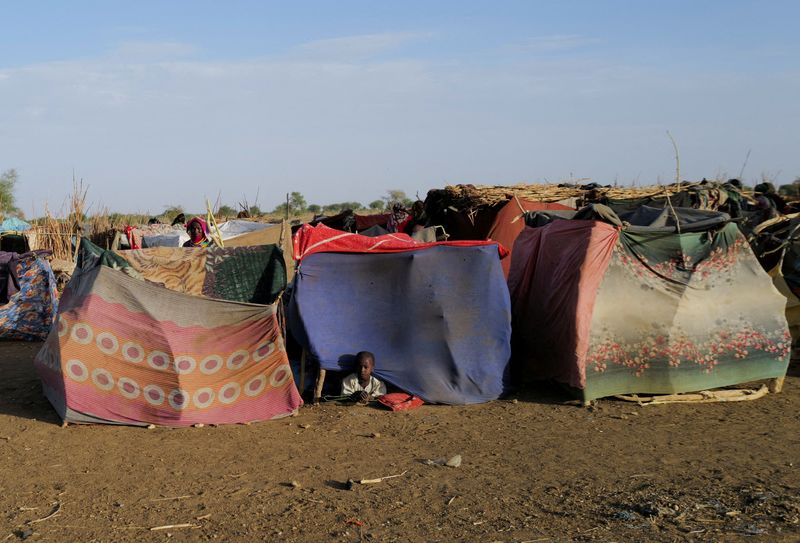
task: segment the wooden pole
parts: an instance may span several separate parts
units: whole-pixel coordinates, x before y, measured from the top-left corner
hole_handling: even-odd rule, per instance
[[[322,368],[319,368],[314,390],[314,394],[313,403],[318,405],[323,387],[326,374],[326,370]]]
[[[784,384],[785,376],[781,376],[783,377],[778,377],[771,380],[768,385],[770,393],[780,393]]]
[[[306,349],[303,347],[300,362],[300,385],[298,388],[301,398],[305,390],[306,362]]]

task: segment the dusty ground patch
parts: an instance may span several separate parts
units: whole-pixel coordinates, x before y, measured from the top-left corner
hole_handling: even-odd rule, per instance
[[[0,343],[0,540],[55,541],[261,541],[540,541],[797,541],[800,537],[800,423],[800,372],[794,367],[781,394],[745,403],[643,407],[616,401],[601,401],[595,411],[561,404],[566,398],[545,391],[484,405],[460,407],[426,406],[407,414],[332,405],[302,409],[298,417],[258,424],[173,430],[102,426],[63,427],[42,394],[31,363],[39,344]],[[406,472],[404,476],[347,491],[346,481]],[[424,460],[444,458],[461,453],[464,463],[458,468],[425,465]],[[177,524],[197,526],[150,531],[153,527]]]

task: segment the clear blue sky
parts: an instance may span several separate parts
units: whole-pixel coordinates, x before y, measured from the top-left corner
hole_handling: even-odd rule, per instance
[[[157,213],[170,203],[200,210],[206,196],[231,204],[257,196],[263,209],[275,206],[287,191],[300,190],[310,202],[372,201],[392,188],[423,196],[429,188],[460,182],[513,184],[589,177],[596,181],[647,184],[674,178],[674,159],[667,129],[679,144],[683,178],[737,176],[750,149],[745,180],[767,175],[784,184],[800,176],[800,44],[797,35],[800,1],[686,1],[354,2],[140,1],[0,2],[0,170],[15,168],[19,171],[18,204],[29,214],[40,214],[45,201],[57,209],[70,191],[73,171],[89,185],[89,199],[96,208]]]

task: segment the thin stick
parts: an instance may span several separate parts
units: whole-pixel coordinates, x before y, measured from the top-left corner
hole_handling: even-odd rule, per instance
[[[672,403],[703,403],[749,401],[758,399],[770,393],[766,385],[762,385],[758,390],[747,389],[708,391],[690,394],[677,394],[661,396],[653,396],[649,397],[641,396],[633,396],[617,395],[616,398],[627,401],[633,401],[643,406],[652,405],[658,405]]]
[[[210,201],[207,198],[206,202],[207,206],[207,222],[209,233],[214,241],[218,247],[224,247],[224,243],[221,234],[211,207]]]
[[[29,521],[27,524],[33,524],[47,520],[55,516],[59,513],[61,509],[61,505],[60,502],[59,502],[51,513],[44,517],[36,520]]]
[[[751,154],[751,149],[748,149],[746,156],[740,171],[738,179],[741,180],[743,175],[743,173],[748,162],[750,154]]]
[[[164,525],[149,528],[150,531],[156,531],[169,529],[186,528],[198,528],[201,526],[191,523],[184,523],[180,524]]]
[[[678,235],[682,234],[681,233],[680,224],[680,219],[677,214],[671,202],[669,191],[665,188],[665,192],[668,204],[675,218],[676,223],[676,227]]]
[[[179,500],[186,499],[193,497],[192,495],[182,495],[184,496],[168,497],[151,499],[150,501],[156,502],[161,501]]]
[[[386,476],[374,479],[362,479],[355,482],[362,484],[370,484],[379,483],[383,481],[388,479],[400,477],[406,474],[409,470],[405,470],[405,471],[399,474]]]
[[[675,152],[676,168],[676,183],[679,189],[681,184],[680,175],[680,161],[678,148],[676,143],[668,129],[666,132],[672,143]]]

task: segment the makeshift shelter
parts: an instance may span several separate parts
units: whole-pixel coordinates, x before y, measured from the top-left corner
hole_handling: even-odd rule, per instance
[[[292,257],[293,253],[291,229],[287,221],[284,220],[280,223],[272,224],[254,223],[248,222],[249,225],[257,225],[262,228],[255,229],[229,237],[223,230],[223,240],[226,247],[235,247],[265,245],[271,244],[280,247],[283,253],[284,262],[286,267],[287,281],[292,282],[295,272],[295,263]],[[234,222],[234,221],[229,221],[220,226],[221,230],[227,224]],[[246,221],[235,221],[237,223]]]
[[[773,279],[773,283],[780,293],[786,297],[786,315],[795,348],[796,350],[800,339],[800,214],[790,214],[767,221],[757,226],[750,235],[751,245],[762,266]]]
[[[259,223],[254,221],[238,220],[231,220],[219,225],[220,234],[225,247],[239,247],[263,245],[278,245],[284,253],[288,281],[292,281],[294,274],[294,262],[291,257],[292,252],[290,228],[285,220],[280,223]],[[126,232],[130,247],[135,249],[168,247],[173,248],[180,247],[190,239],[183,226],[173,226],[158,224],[133,227],[129,227]]]
[[[514,370],[521,379],[553,379],[576,389],[585,401],[617,394],[640,393],[680,393],[785,376],[789,358],[790,338],[783,312],[786,300],[778,293],[752,253],[748,243],[726,214],[688,209],[670,211],[644,207],[620,217],[604,206],[593,206],[577,212],[570,221],[545,212],[531,215],[527,223],[543,225],[526,228],[517,239],[508,282],[512,298]]]
[[[497,214],[488,235],[489,239],[499,242],[510,251],[509,256],[501,261],[502,269],[507,278],[513,254],[513,245],[516,239],[525,226],[525,222],[523,216],[526,211],[560,210],[567,211],[574,209],[570,207],[556,202],[551,203],[527,200],[515,196],[510,198]]]
[[[125,256],[102,250],[83,239],[76,270],[62,297],[58,321],[34,362],[47,397],[65,422],[182,426],[197,424],[239,423],[277,418],[294,413],[302,402],[294,384],[278,320],[276,300],[285,286],[284,262],[277,247],[147,249],[124,252]],[[181,263],[165,271],[158,267],[166,259]],[[184,285],[179,293],[175,284]]]
[[[35,237],[30,224],[25,221],[15,217],[6,217],[0,224],[0,251],[20,253],[25,253],[31,250],[30,238]]]
[[[375,376],[429,402],[458,404],[482,402],[498,398],[507,388],[507,366],[510,354],[510,303],[500,264],[506,251],[494,241],[419,243],[403,233],[371,237],[334,230],[323,225],[305,225],[297,232],[294,242],[296,260],[300,263],[288,312],[290,330],[306,351],[308,360],[317,362],[322,370],[351,370],[354,355],[363,349],[376,354]]]
[[[0,232],[19,232],[26,231],[31,229],[31,225],[25,221],[21,219],[14,217],[6,217],[0,224]]]
[[[23,254],[0,252],[0,338],[33,341],[40,341],[46,338],[50,330],[57,311],[58,297],[56,290],[56,281],[48,261],[37,253],[31,252]]]

